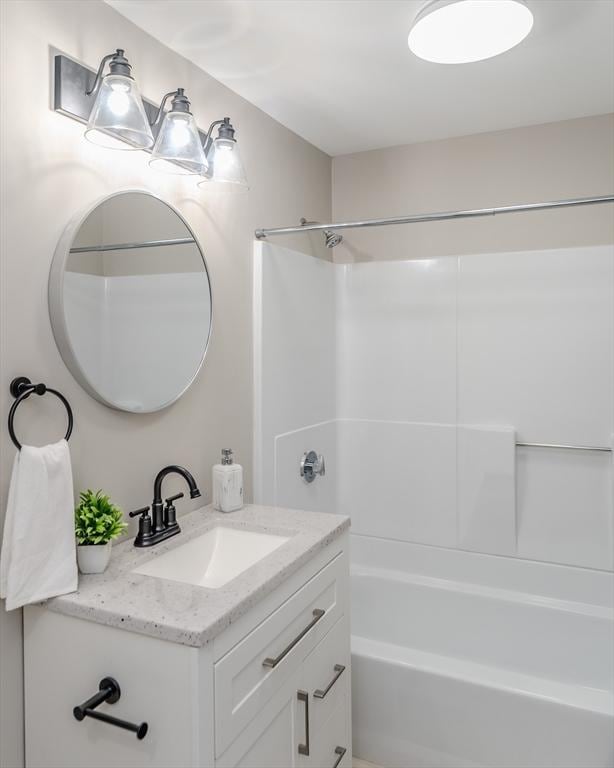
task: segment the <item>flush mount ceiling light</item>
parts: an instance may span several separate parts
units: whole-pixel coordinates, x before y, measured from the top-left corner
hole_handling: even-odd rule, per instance
[[[409,48],[416,56],[431,62],[453,64],[475,62],[496,56],[514,47],[528,35],[533,25],[533,15],[523,0],[431,0],[418,12],[408,37]]]
[[[164,115],[152,152],[152,157],[149,162],[150,166],[165,172],[175,174],[194,174],[201,175],[205,173],[208,167],[197,125],[190,111],[190,103],[184,93],[184,88],[179,88],[175,91],[167,94],[163,98],[154,124],[158,124],[163,115]],[[164,112],[165,103],[172,97],[171,108],[168,112]]]
[[[117,49],[115,53],[105,56],[101,62],[92,87],[86,93],[86,97],[95,94],[95,101],[90,113],[85,134],[86,138],[93,143],[113,149],[130,150],[148,149],[153,145],[154,141],[138,87],[131,75],[131,66],[125,57],[123,49]],[[102,74],[108,62],[110,72],[103,78]]]
[[[214,183],[229,185],[229,189],[248,190],[248,184],[235,135],[235,130],[230,122],[230,118],[226,117],[222,120],[216,121],[210,126],[205,144],[208,168],[203,175],[204,177],[199,186]],[[218,124],[218,136],[214,141],[211,137],[212,130]]]

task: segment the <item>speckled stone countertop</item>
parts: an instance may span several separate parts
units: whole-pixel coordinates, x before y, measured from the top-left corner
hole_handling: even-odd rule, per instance
[[[350,519],[344,516],[253,505],[247,505],[243,510],[226,514],[204,507],[179,518],[182,533],[150,548],[134,548],[132,539],[114,546],[111,561],[105,573],[98,575],[80,575],[78,591],[49,600],[44,605],[52,611],[194,647],[205,645],[278,586],[350,526]],[[292,537],[276,550],[220,588],[214,589],[133,573],[133,569],[199,536],[219,524],[227,527]]]

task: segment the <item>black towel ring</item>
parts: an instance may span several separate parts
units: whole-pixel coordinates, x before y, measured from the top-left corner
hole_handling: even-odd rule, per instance
[[[12,396],[16,398],[9,412],[8,419],[8,429],[11,439],[19,451],[22,447],[15,434],[13,422],[15,413],[20,403],[34,393],[41,396],[47,393],[51,393],[61,400],[66,409],[68,417],[68,426],[65,438],[67,441],[72,433],[73,425],[73,414],[70,406],[67,400],[61,393],[54,389],[47,387],[44,383],[32,384],[31,380],[26,377],[17,377],[10,383],[10,391]]]

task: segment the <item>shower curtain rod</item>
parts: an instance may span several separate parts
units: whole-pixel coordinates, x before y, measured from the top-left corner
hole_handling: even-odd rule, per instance
[[[354,228],[372,227],[433,221],[438,221],[489,216],[517,212],[542,210],[614,202],[614,194],[608,195],[534,203],[479,209],[432,213],[386,218],[325,224],[314,223],[298,226],[275,228],[263,228],[255,230],[255,237],[260,240],[273,235],[281,235],[320,230],[338,230]]]

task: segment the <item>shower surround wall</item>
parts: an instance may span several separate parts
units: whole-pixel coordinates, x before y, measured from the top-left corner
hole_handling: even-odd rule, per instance
[[[612,446],[614,382],[614,246],[608,245],[352,264],[326,263],[269,243],[259,243],[255,255],[255,458],[255,490],[258,500],[297,508],[335,511],[351,515],[352,670],[354,754],[376,764],[440,768],[610,768],[614,756],[614,588],[612,531],[614,470],[612,453],[516,447],[516,441]],[[327,474],[308,485],[299,476],[299,461],[306,450],[316,450],[326,458]]]
[[[353,535],[603,570],[613,570],[613,453],[515,447],[515,441],[611,446],[614,424],[614,250],[610,245],[372,263],[330,264],[269,243],[256,244],[255,319],[256,411],[256,496],[260,502],[351,514]],[[298,465],[303,452],[312,448],[325,456],[328,474],[308,486],[299,476]]]

